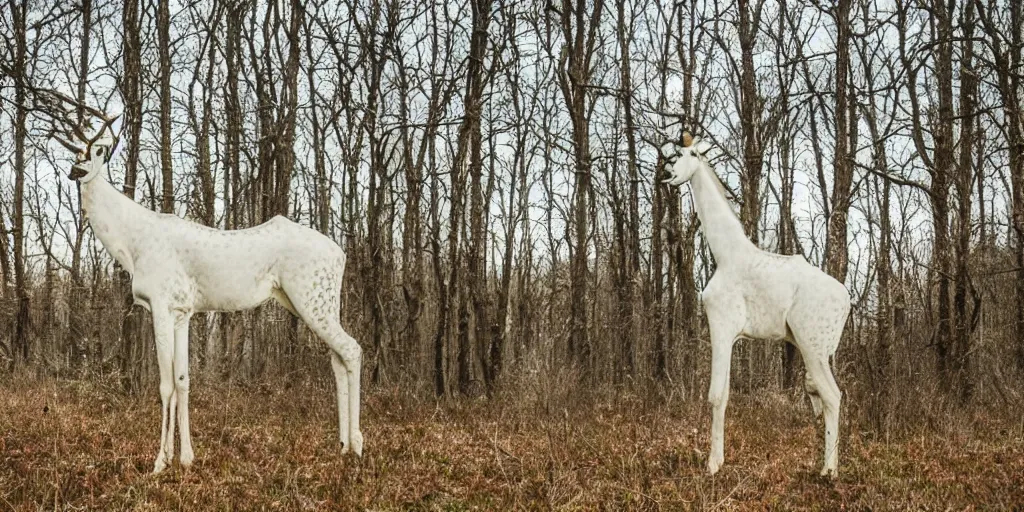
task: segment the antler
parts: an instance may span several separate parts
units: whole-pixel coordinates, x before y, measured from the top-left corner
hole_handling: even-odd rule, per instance
[[[106,130],[115,122],[119,115],[109,116],[104,112],[53,89],[43,88],[34,88],[35,100],[45,104],[45,108],[38,109],[49,114],[53,121],[53,127],[50,132],[50,136],[55,139],[64,147],[77,153],[84,150],[69,139],[74,138],[87,144],[85,150],[91,153],[91,146],[101,138]],[[92,138],[87,136],[78,122],[73,121],[70,116],[74,110],[65,108],[65,104],[75,107],[102,121],[102,125]],[[118,145],[120,137],[111,130],[114,140],[107,158]],[[57,126],[57,120],[65,126],[65,130],[59,130]],[[63,131],[65,138],[58,135],[58,131]]]
[[[83,149],[75,145],[68,140],[58,135],[58,131],[55,125],[50,131],[49,136],[58,142],[67,149],[75,153],[81,153]]]
[[[684,132],[682,138],[682,143],[683,147],[690,147],[693,143],[693,139],[692,135],[688,132]]]

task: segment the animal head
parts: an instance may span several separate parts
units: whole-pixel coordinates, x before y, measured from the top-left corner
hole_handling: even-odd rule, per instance
[[[115,144],[115,140],[110,137],[102,137],[88,144],[85,149],[79,151],[76,157],[76,163],[73,165],[68,177],[73,180],[81,180],[86,183],[99,173],[109,160]]]
[[[676,186],[679,186],[689,181],[697,170],[708,163],[706,154],[712,147],[707,143],[693,137],[688,132],[683,134],[682,145],[671,142],[661,145],[660,152],[666,161],[665,170],[672,176],[663,182]]]
[[[77,124],[67,123],[69,129],[65,131],[66,138],[58,135],[56,128],[51,133],[59,143],[76,154],[76,159],[69,173],[69,178],[73,180],[80,180],[84,183],[89,181],[96,176],[109,160],[118,142],[119,138],[111,128],[112,123],[116,120],[118,116],[109,117],[96,110],[94,114],[99,116],[103,123],[94,136],[88,138]],[[84,147],[71,141],[73,139],[77,139],[78,143],[84,143]]]

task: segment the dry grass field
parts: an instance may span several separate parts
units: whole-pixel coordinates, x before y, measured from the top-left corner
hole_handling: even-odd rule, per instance
[[[159,405],[155,396],[131,400],[94,382],[0,383],[0,510],[690,510],[844,510],[1008,510],[1024,508],[1024,427],[1020,419],[963,418],[884,439],[870,439],[844,421],[839,481],[829,482],[817,476],[822,436],[807,407],[779,396],[735,397],[728,415],[725,468],[714,479],[704,473],[709,418],[703,403],[646,405],[628,399],[602,400],[587,407],[582,401],[570,410],[539,402],[468,400],[432,403],[380,389],[364,397],[365,459],[339,455],[333,393],[324,383],[298,382],[286,390],[268,386],[207,386],[197,378],[192,395],[192,428],[197,461],[189,470],[175,467],[158,476],[149,475],[158,440]]]

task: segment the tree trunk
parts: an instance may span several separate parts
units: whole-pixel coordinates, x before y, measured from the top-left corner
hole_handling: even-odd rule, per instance
[[[452,270],[446,280],[442,258],[440,202],[440,184],[439,173],[431,172],[431,235],[430,239],[433,257],[434,278],[438,289],[437,295],[441,306],[437,316],[437,324],[433,347],[433,377],[435,396],[439,397],[448,396],[448,386],[446,358],[451,319],[451,307],[454,303],[452,287],[458,271]],[[457,230],[450,228],[448,244],[449,265],[457,265],[452,257],[457,257]],[[429,169],[436,170],[436,149],[435,142],[431,140],[429,152]],[[455,187],[457,181],[455,172],[452,176],[452,201],[449,207],[454,211],[458,204],[456,193],[460,189]],[[456,237],[453,243],[452,236]]]
[[[636,340],[635,321],[636,283],[639,273],[640,256],[639,239],[639,183],[635,126],[633,115],[633,94],[631,59],[631,45],[632,39],[631,24],[625,13],[626,0],[617,0],[617,34],[620,58],[620,90],[619,95],[623,110],[623,126],[626,142],[626,172],[629,182],[627,202],[627,213],[628,230],[621,230],[618,242],[621,249],[620,282],[622,288],[619,307],[622,326],[618,335],[621,345],[621,365],[626,376],[634,377],[636,361]]]
[[[286,35],[288,42],[288,55],[281,78],[284,84],[282,88],[276,125],[278,137],[273,152],[276,161],[271,216],[276,215],[288,216],[292,176],[294,164],[294,145],[297,119],[298,99],[298,80],[300,69],[300,60],[302,44],[300,36],[305,11],[301,0],[290,0],[291,8],[289,26]]]
[[[208,48],[208,57],[207,67],[203,84],[203,95],[202,116],[197,134],[196,148],[198,160],[196,170],[200,188],[201,206],[199,218],[205,226],[215,227],[215,186],[211,162],[210,137],[211,123],[213,115],[212,103],[213,99],[215,62],[216,58],[215,46],[212,40],[207,42]],[[214,25],[219,21],[219,15],[215,14]]]
[[[954,387],[957,379],[956,373],[955,352],[952,346],[952,329],[950,299],[951,253],[949,233],[949,186],[954,164],[952,127],[954,122],[953,97],[952,53],[953,43],[952,15],[944,0],[935,0],[932,11],[937,28],[936,63],[935,74],[938,96],[938,116],[932,130],[934,142],[934,164],[931,170],[932,179],[931,190],[932,219],[935,238],[933,249],[934,278],[937,282],[937,322],[934,341],[938,358],[937,364],[942,386],[947,391]]]
[[[460,230],[463,222],[464,180],[467,176],[470,181],[470,253],[467,259],[467,281],[463,292],[455,286],[458,257],[458,234],[449,236],[449,257],[453,263],[449,289],[450,295],[460,294],[462,299],[458,301],[457,338],[458,385],[460,393],[467,394],[472,380],[472,348],[469,329],[469,303],[473,302],[474,312],[486,317],[486,313],[477,311],[476,303],[484,298],[477,295],[482,285],[484,263],[483,240],[483,212],[481,180],[483,170],[481,124],[483,93],[487,78],[484,67],[488,38],[488,28],[490,20],[490,1],[473,1],[472,6],[472,25],[464,102],[465,114],[460,128],[452,178],[452,215],[449,229],[453,232]],[[477,322],[486,322],[486,318],[478,318]]]
[[[848,263],[847,218],[849,210],[854,161],[850,138],[853,125],[847,119],[856,117],[852,108],[853,100],[850,96],[850,49],[851,29],[850,18],[851,0],[838,0],[834,8],[834,18],[837,29],[835,76],[835,143],[832,206],[828,222],[825,261],[827,273],[841,282],[846,280]]]
[[[27,2],[11,2],[15,42],[13,69],[15,77],[14,150],[14,170],[15,174],[12,223],[15,288],[17,301],[14,346],[14,361],[16,365],[27,363],[31,353],[31,342],[29,333],[30,309],[25,262],[25,238],[26,226],[24,212],[24,200],[26,165],[27,112],[26,108],[27,96],[27,47],[26,20]]]
[[[880,110],[877,95],[868,94],[867,104],[862,106],[863,115],[872,144],[871,164],[876,174],[874,181],[879,197],[875,200],[878,207],[879,236],[875,263],[878,304],[877,309],[877,333],[873,352],[874,364],[874,373],[871,384],[873,402],[870,411],[877,431],[884,432],[891,407],[890,393],[891,387],[890,369],[892,358],[891,341],[894,335],[893,286],[891,254],[892,250],[891,195],[892,184],[886,177],[889,159],[878,121]],[[875,89],[884,86],[876,82],[876,70],[873,66],[874,61],[867,57],[872,54],[865,39],[860,39],[860,48],[865,84],[868,89]],[[861,4],[862,14],[866,25],[869,18],[868,5]]]
[[[516,166],[525,160],[525,137],[516,135],[517,152],[513,162],[513,168],[516,172],[509,181],[508,203],[509,209],[506,216],[505,245],[502,258],[500,283],[498,289],[496,313],[498,317],[491,325],[489,352],[488,391],[491,395],[495,390],[504,369],[504,351],[509,318],[509,310],[511,283],[513,272],[514,243],[516,226],[515,216],[522,215],[522,211],[514,211],[517,203],[517,185],[520,177],[515,174],[525,173],[526,169]]]
[[[1022,80],[1019,72],[1022,64],[1022,51],[1024,53],[1022,7],[1021,2],[1009,2],[1009,45],[1004,54],[1001,48],[1000,33],[991,20],[991,13],[987,16],[981,16],[995,49],[998,80],[1007,128],[1011,191],[1012,230],[1015,236],[1015,265],[1017,269],[1015,278],[1016,298],[1014,336],[1016,340],[1018,369],[1024,374],[1024,108],[1021,101]],[[980,11],[982,8],[979,0],[977,4]]]
[[[558,82],[570,117],[575,168],[572,209],[572,223],[573,237],[571,246],[570,311],[569,351],[584,379],[592,378],[592,351],[587,310],[590,224],[588,215],[591,209],[591,176],[589,88],[597,33],[603,10],[603,0],[594,0],[588,20],[586,2],[581,1],[575,4],[569,0],[562,0],[561,25],[565,48],[559,63]]]
[[[161,213],[174,213],[174,188],[171,149],[171,66],[169,29],[170,23],[169,0],[159,0],[158,5],[157,30],[158,36],[160,90],[160,153],[162,185]]]
[[[320,95],[317,90],[316,71],[319,64],[319,54],[314,52],[312,43],[314,38],[312,34],[311,19],[306,17],[306,30],[305,47],[307,62],[306,76],[309,98],[309,115],[311,138],[311,149],[314,159],[314,173],[315,181],[313,189],[314,198],[311,205],[313,219],[317,230],[326,235],[330,236],[331,184],[327,175],[325,153],[325,132],[320,114],[322,107],[320,103]]]
[[[974,161],[974,147],[983,147],[982,140],[975,140],[976,98],[978,86],[973,63],[973,41],[974,10],[972,2],[967,2],[963,10],[961,24],[964,34],[960,58],[960,86],[959,117],[961,121],[959,147],[959,161],[954,184],[957,196],[956,235],[954,252],[953,335],[951,346],[957,396],[965,404],[972,395],[970,336],[972,332],[972,313],[968,311],[969,265],[970,252]]]
[[[12,272],[11,268],[10,255],[11,250],[9,246],[8,237],[10,233],[6,226],[6,223],[3,216],[5,210],[0,207],[0,298],[6,298],[8,286],[12,277]]]
[[[758,246],[759,236],[759,225],[761,213],[760,195],[763,167],[763,148],[758,129],[762,108],[762,100],[758,92],[753,57],[759,23],[760,10],[751,11],[750,0],[738,0],[739,18],[738,26],[741,63],[739,80],[740,84],[740,102],[739,109],[743,150],[743,168],[741,174],[742,198],[740,217],[745,231],[754,244]]]
[[[79,212],[77,216],[75,238],[72,244],[72,260],[70,270],[70,288],[68,302],[76,307],[69,308],[66,346],[70,356],[70,367],[75,371],[84,360],[88,350],[84,342],[87,337],[82,325],[83,321],[83,313],[78,306],[85,303],[84,296],[84,284],[81,278],[81,251],[85,230],[84,216]],[[76,92],[76,98],[80,104],[84,104],[88,80],[90,39],[92,23],[92,0],[82,0],[82,36],[80,42],[78,85]],[[85,111],[79,106],[76,120],[80,126],[84,123]],[[77,204],[81,205],[80,182],[75,182],[75,188],[78,193]]]
[[[280,80],[273,74],[273,64],[271,60],[271,50],[273,35],[279,28],[280,20],[274,23],[272,14],[274,10],[272,6],[268,6],[263,19],[261,30],[263,39],[261,53],[257,52],[255,41],[257,29],[256,14],[250,15],[249,31],[246,35],[255,88],[258,120],[257,125],[257,184],[254,191],[256,195],[252,204],[257,212],[256,218],[261,222],[265,222],[275,215],[277,195],[275,188],[276,179],[275,166],[277,160],[275,155],[281,127],[277,125],[274,113],[278,101],[276,85]]]
[[[125,135],[125,173],[123,193],[134,202],[137,183],[143,121],[143,101],[142,94],[143,82],[141,58],[142,51],[139,0],[124,0],[122,18],[124,29],[124,72],[119,81],[125,105],[122,131]],[[118,359],[122,388],[129,392],[138,392],[142,371],[142,354],[144,349],[138,336],[141,331],[140,312],[133,311],[134,301],[131,290],[131,275],[115,263],[115,292],[121,299],[121,309],[120,342]]]
[[[950,277],[949,202],[949,181],[954,162],[952,128],[954,122],[952,80],[952,33],[951,14],[942,0],[935,0],[931,10],[934,15],[931,21],[937,34],[933,52],[935,67],[934,85],[937,90],[938,103],[931,129],[933,142],[931,151],[925,141],[924,122],[917,90],[918,67],[913,63],[906,46],[908,31],[907,27],[909,4],[899,4],[897,10],[901,61],[908,71],[905,79],[912,112],[912,137],[919,156],[932,179],[926,190],[931,207],[934,236],[929,278],[937,293],[929,295],[928,301],[938,303],[933,311],[936,319],[930,344],[936,348],[936,366],[942,389],[949,392],[956,376],[951,375],[950,347],[952,336],[950,297]]]
[[[894,333],[892,301],[892,276],[890,253],[892,249],[890,210],[891,184],[888,180],[881,180],[881,198],[879,206],[880,216],[880,238],[876,266],[878,294],[878,323],[875,356],[875,375],[874,384],[876,401],[872,409],[876,422],[876,426],[880,431],[885,427],[890,407],[890,369],[892,357],[891,340]],[[874,151],[874,166],[880,171],[885,170],[886,160],[884,145],[880,138],[873,136],[876,141]]]

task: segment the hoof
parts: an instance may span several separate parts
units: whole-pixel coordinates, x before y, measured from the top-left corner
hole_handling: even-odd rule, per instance
[[[183,468],[190,468],[194,460],[194,453],[190,451],[184,451],[180,454],[179,461]]]
[[[721,467],[723,462],[721,457],[715,457],[713,456],[709,458],[707,466],[709,474],[714,475],[718,472]]]
[[[836,468],[829,468],[827,467],[822,469],[820,476],[830,479],[834,479],[838,477],[838,472]]]
[[[158,457],[154,465],[154,469],[152,473],[155,475],[160,473],[167,467],[167,463],[162,456]]]
[[[352,450],[357,456],[362,457],[363,445],[363,437],[360,431],[354,431],[350,436],[350,445]]]

